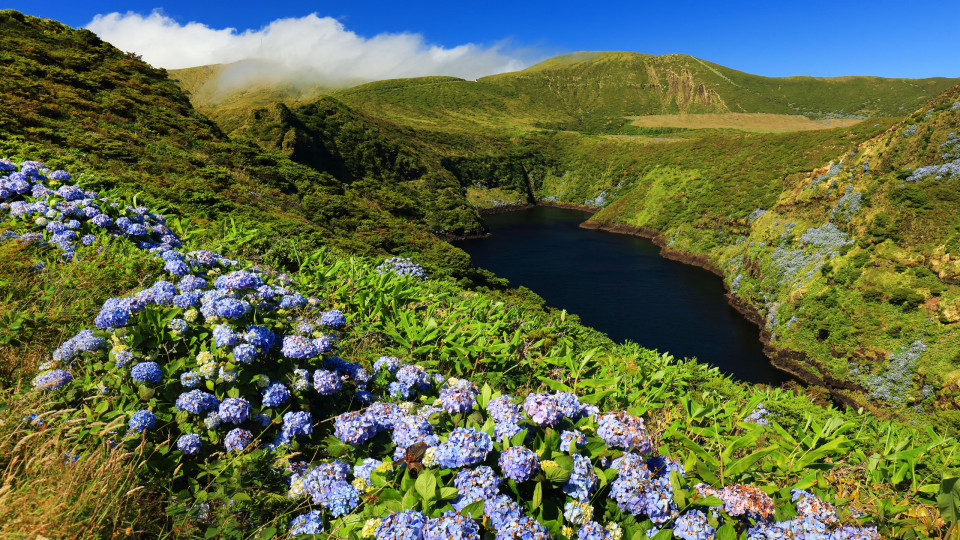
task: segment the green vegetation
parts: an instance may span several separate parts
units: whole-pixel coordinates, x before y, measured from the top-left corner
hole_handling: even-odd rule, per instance
[[[160,207],[188,249],[212,248],[268,275],[287,270],[299,291],[347,314],[349,325],[340,335],[338,355],[369,369],[378,356],[391,356],[480,386],[472,412],[433,419],[439,434],[457,425],[492,431],[486,408],[495,394],[570,390],[585,403],[644,417],[655,454],[681,460],[688,477],[670,484],[670,500],[684,510],[718,503],[696,497],[691,486],[700,480],[717,488],[750,483],[772,497],[777,520],[794,517],[790,488],[807,489],[840,508],[843,522],[872,521],[886,536],[937,537],[958,533],[958,441],[947,436],[960,425],[960,228],[956,193],[960,88],[950,90],[907,118],[871,118],[850,127],[792,133],[751,133],[722,129],[643,128],[629,125],[625,115],[744,111],[817,117],[897,114],[921,104],[957,81],[755,77],[682,55],[654,57],[629,53],[585,53],[561,57],[523,71],[470,81],[435,77],[368,83],[314,101],[277,92],[287,103],[269,104],[271,89],[242,99],[204,102],[219,126],[195,109],[168,75],[82,31],[4,10],[0,14],[0,155],[69,170],[77,182],[126,205]],[[276,461],[389,458],[396,444],[383,437],[353,449],[334,436],[330,418],[352,406],[349,401],[311,404],[317,431],[289,447],[298,457],[256,449],[234,455],[217,451],[191,462],[175,448],[176,434],[200,428],[174,408],[177,372],[191,366],[215,321],[200,323],[190,339],[179,340],[166,326],[181,308],[152,306],[121,332],[102,329],[100,337],[119,340],[141,359],[156,358],[170,381],[157,388],[135,384],[104,350],[91,351],[72,367],[76,384],[40,397],[25,384],[63,341],[90,325],[105,300],[135,293],[164,276],[163,263],[124,240],[101,234],[69,264],[49,245],[0,242],[0,480],[0,532],[13,536],[270,537],[285,534],[291,517],[316,507],[290,496]],[[776,389],[741,385],[704,366],[608,338],[488,273],[473,269],[466,254],[441,240],[484,231],[476,207],[535,200],[600,207],[594,222],[653,230],[675,249],[702,256],[723,271],[734,298],[766,322],[765,336],[820,387]],[[378,491],[346,518],[323,513],[325,530],[355,539],[365,519],[415,508],[435,517],[449,507],[454,472],[444,467],[421,475],[400,467],[394,476],[370,477]],[[573,460],[557,451],[558,430],[529,425],[530,446],[557,463],[511,494],[557,535],[570,537],[558,514],[565,496],[561,487]],[[606,483],[594,503],[596,520],[618,522],[634,540],[653,524],[645,515],[627,516],[607,496],[614,474],[598,468]],[[374,271],[387,254],[412,254],[432,278],[424,283]],[[155,409],[161,428],[142,437],[122,438],[133,411]],[[236,382],[210,383],[219,400],[258,390],[248,370]],[[611,455],[588,418],[575,425],[589,433],[584,454],[597,461]],[[203,81],[216,69],[179,75],[200,100]],[[255,321],[286,332],[294,321],[257,312]],[[120,381],[115,394],[98,395],[95,384],[108,376]],[[19,234],[41,225],[24,218],[0,225]],[[293,364],[274,350],[271,376]],[[226,371],[242,368],[211,344]],[[762,403],[768,425],[749,415]],[[207,443],[220,444],[223,435],[209,429]],[[416,405],[433,403],[430,391]],[[831,400],[855,405],[837,410]]]

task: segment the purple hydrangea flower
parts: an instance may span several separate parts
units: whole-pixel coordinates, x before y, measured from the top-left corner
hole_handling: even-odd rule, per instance
[[[239,428],[236,428],[228,432],[224,440],[224,446],[227,451],[242,451],[253,442],[253,436],[251,432],[247,430]]]
[[[282,383],[273,383],[263,391],[262,405],[265,407],[275,407],[288,401],[291,395],[288,389]]]
[[[179,450],[186,455],[194,455],[198,453],[201,447],[201,439],[199,435],[195,434],[185,434],[178,438],[177,445]]]
[[[361,411],[344,413],[335,417],[335,436],[345,443],[355,446],[361,444],[376,434],[377,430],[377,425],[365,412]]]
[[[137,363],[131,370],[131,376],[135,381],[151,384],[158,384],[162,379],[162,371],[158,364],[150,361]]]
[[[150,410],[139,410],[132,415],[128,425],[130,430],[134,432],[141,432],[154,427],[156,423],[156,417]]]
[[[36,389],[47,391],[60,389],[73,380],[72,373],[62,369],[58,369],[38,375],[33,381],[33,385]]]
[[[520,482],[527,481],[539,468],[539,461],[536,453],[531,450],[521,446],[514,446],[505,450],[500,456],[499,463],[505,477]]]
[[[284,337],[283,342],[282,353],[285,357],[298,359],[307,358],[311,358],[317,355],[316,348],[311,340],[303,336],[294,335]]]
[[[314,387],[321,395],[332,395],[339,391],[342,387],[342,385],[339,377],[333,372],[321,369],[317,369],[314,374]]]
[[[219,400],[212,394],[195,389],[188,392],[183,393],[176,399],[176,406],[178,410],[185,411],[195,414],[200,414],[207,410],[214,410],[218,408],[220,404]]]
[[[234,398],[230,397],[223,400],[220,404],[218,413],[221,420],[238,424],[245,422],[249,416],[251,408],[249,402],[242,398]]]
[[[300,411],[288,412],[283,415],[283,433],[285,437],[291,438],[297,435],[304,435],[308,436],[312,434],[313,425],[311,416],[309,412]]]
[[[524,405],[524,411],[538,426],[553,426],[560,420],[562,416],[553,397],[545,393],[530,393],[525,400]]]
[[[435,454],[438,465],[445,468],[455,468],[472,465],[483,461],[493,446],[492,441],[489,435],[474,428],[466,428],[458,427],[451,432],[447,441],[440,444],[437,448]]]

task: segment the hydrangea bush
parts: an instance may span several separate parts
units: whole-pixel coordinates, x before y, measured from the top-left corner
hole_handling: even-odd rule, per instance
[[[177,237],[143,239],[151,211],[132,209],[128,223],[96,234],[123,236],[156,253],[169,276],[134,294],[107,300],[89,328],[64,342],[40,368],[33,386],[75,409],[93,427],[119,418],[125,421],[119,431],[102,434],[107,442],[146,449],[148,474],[172,478],[172,513],[213,525],[231,516],[238,521],[268,522],[284,515],[290,535],[328,533],[340,537],[409,538],[609,538],[676,537],[701,539],[743,534],[751,538],[782,538],[786,531],[816,530],[829,538],[880,538],[810,492],[775,500],[764,490],[750,485],[711,486],[685,468],[679,457],[662,455],[643,417],[655,417],[657,410],[600,411],[596,396],[584,398],[565,390],[510,397],[396,357],[340,359],[337,344],[348,330],[351,315],[295,290],[283,275],[227,259],[211,251],[181,251]],[[80,200],[80,188],[32,192],[43,179],[22,163],[23,176],[5,180],[12,217],[25,222],[24,205],[60,219],[67,202]],[[125,209],[99,213],[116,223]],[[98,201],[86,194],[80,213]],[[799,517],[777,520],[781,509]],[[67,254],[70,240],[54,243]],[[61,234],[48,230],[41,237]]]

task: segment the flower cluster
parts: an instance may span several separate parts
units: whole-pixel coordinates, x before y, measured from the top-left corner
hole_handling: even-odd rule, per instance
[[[376,273],[380,274],[387,273],[392,273],[402,277],[411,277],[420,280],[424,280],[427,278],[425,270],[420,266],[414,263],[409,258],[394,257],[386,259],[381,265],[376,268]]]

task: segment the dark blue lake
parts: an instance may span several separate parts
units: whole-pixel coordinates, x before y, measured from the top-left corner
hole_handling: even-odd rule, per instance
[[[589,216],[586,212],[548,207],[535,208],[485,216],[492,236],[486,238],[461,241],[456,244],[469,253],[475,265],[510,280],[512,286],[525,286],[544,298],[547,305],[579,315],[583,323],[604,332],[617,342],[628,340],[679,358],[693,357],[717,367],[741,381],[777,385],[790,377],[772,367],[762,351],[758,329],[728,304],[721,278],[705,270],[661,257],[657,246],[644,238],[578,228]]]

